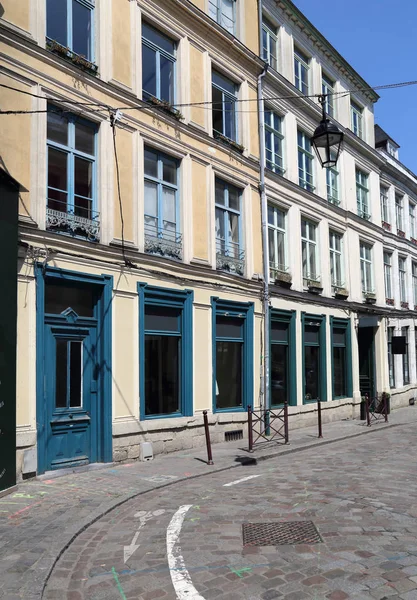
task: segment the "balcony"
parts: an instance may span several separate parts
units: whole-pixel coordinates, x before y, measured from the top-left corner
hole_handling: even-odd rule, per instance
[[[145,252],[147,253],[180,260],[182,259],[182,236],[180,233],[172,232],[153,226],[145,225]]]
[[[216,241],[216,269],[226,271],[232,274],[243,275],[244,273],[245,260],[245,255],[244,251],[240,250],[238,242],[231,242],[227,245],[224,240],[218,239]]]
[[[88,207],[74,205],[70,206],[63,202],[53,199],[48,199],[48,205],[46,211],[46,230],[57,232],[77,237],[86,238],[90,241],[98,242],[100,237],[100,213]]]

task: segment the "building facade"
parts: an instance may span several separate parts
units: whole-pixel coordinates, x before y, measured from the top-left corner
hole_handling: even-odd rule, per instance
[[[26,475],[69,466],[139,458],[143,440],[152,441],[154,454],[203,445],[202,410],[209,410],[214,441],[224,441],[226,431],[244,430],[247,406],[261,403],[264,370],[264,293],[268,299],[270,402],[273,407],[288,399],[293,427],[309,423],[318,398],[327,401],[327,420],[356,415],[362,394],[390,390],[387,319],[409,317],[410,345],[414,305],[387,304],[383,278],[385,249],[399,243],[411,269],[412,242],[399,241],[381,225],[380,177],[391,159],[375,148],[373,106],[377,95],[288,0],[260,4],[255,0],[63,0],[4,0],[0,24],[1,45],[0,90],[2,113],[2,156],[6,169],[28,190],[20,194],[20,238],[25,247],[19,263],[17,413],[18,472]],[[346,143],[336,169],[323,171],[311,151],[310,138],[321,117],[315,94],[327,93],[327,111],[345,132]],[[264,281],[260,181],[260,142],[265,144],[269,266]],[[258,90],[260,81],[265,102],[265,139],[259,137]],[[404,401],[403,386],[399,386],[398,403]],[[414,365],[409,386],[416,382]]]

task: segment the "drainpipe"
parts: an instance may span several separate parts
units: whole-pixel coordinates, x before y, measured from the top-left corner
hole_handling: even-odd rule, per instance
[[[263,264],[263,314],[264,318],[263,323],[263,337],[264,341],[263,356],[263,366],[260,406],[261,410],[270,408],[270,371],[269,364],[270,360],[269,299],[269,272],[268,249],[268,232],[267,209],[267,200],[265,188],[265,146],[264,123],[264,106],[262,81],[267,72],[268,66],[269,65],[265,64],[264,71],[258,76],[258,112],[260,155],[260,175],[259,188],[261,199],[262,242]],[[261,1],[259,0],[258,5],[259,9],[260,33],[262,30],[262,8]],[[262,45],[262,38],[260,38],[260,45]]]

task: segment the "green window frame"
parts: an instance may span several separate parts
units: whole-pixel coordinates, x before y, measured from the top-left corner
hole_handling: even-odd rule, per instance
[[[213,412],[242,412],[247,410],[248,405],[253,405],[253,377],[254,359],[253,354],[254,302],[242,303],[223,300],[217,297],[211,297],[212,311],[212,355],[213,375],[212,386]],[[240,377],[237,385],[241,392],[237,390],[240,397],[239,403],[233,406],[220,406],[220,404],[226,404],[235,390],[229,387],[223,391],[223,387],[236,381],[232,376],[232,371],[231,367],[240,365]],[[220,379],[221,373],[217,373],[218,358],[221,354],[225,356],[225,363],[221,381]],[[227,363],[228,354],[232,360]]]
[[[189,416],[193,415],[193,291],[154,287],[144,283],[137,283],[139,299],[139,359],[140,419],[142,420]],[[176,352],[178,372],[174,375],[171,370],[172,380],[167,382],[167,375],[161,370],[160,378],[162,382],[161,387],[158,391],[160,407],[164,400],[164,392],[162,388],[166,385],[173,397],[178,396],[178,408],[173,411],[166,411],[156,412],[151,409],[146,394],[147,383],[146,378],[149,373],[149,367],[146,363],[147,351],[152,351],[152,343],[157,346],[159,363],[163,369],[164,360],[161,349],[174,348]],[[177,391],[172,390],[174,384],[178,387]]]
[[[269,391],[270,397],[269,407],[274,408],[283,405],[285,398],[290,405],[294,407],[297,403],[296,346],[296,311],[283,311],[275,309],[271,309],[270,314],[270,362],[269,366],[270,374],[270,387]],[[279,390],[284,387],[286,392],[285,397],[279,402],[274,401],[280,394]],[[278,362],[284,355],[286,363],[282,373],[282,366]]]
[[[303,356],[302,360],[303,378],[303,404],[307,404],[311,402],[316,402],[318,398],[322,401],[327,401],[327,366],[326,355],[327,351],[326,338],[326,315],[318,315],[301,312],[302,328],[302,348]],[[311,393],[311,391],[315,386],[317,394]],[[313,381],[316,374],[317,382]],[[316,329],[318,335],[314,335]],[[317,395],[314,399],[313,395]]]
[[[339,399],[353,396],[352,356],[351,327],[351,319],[338,318],[330,316],[331,340],[331,345],[332,385],[332,395],[333,399]],[[340,365],[343,370],[341,379],[343,380],[342,389],[338,388],[337,375],[336,371],[338,362],[344,364]]]

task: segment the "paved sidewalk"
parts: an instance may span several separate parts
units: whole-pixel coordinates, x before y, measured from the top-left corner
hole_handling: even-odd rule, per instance
[[[0,499],[0,597],[8,600],[41,598],[44,585],[57,559],[81,531],[113,508],[138,495],[185,480],[237,467],[253,457],[257,460],[278,457],[299,450],[312,450],[317,446],[366,434],[375,435],[388,427],[400,427],[417,421],[417,408],[411,407],[394,411],[388,424],[378,423],[369,428],[363,422],[350,420],[325,424],[323,428],[324,439],[318,441],[316,427],[290,431],[290,446],[271,445],[250,455],[246,451],[246,441],[213,445],[214,466],[205,465],[205,448],[157,456],[153,461],[145,463],[136,462],[73,473],[57,478],[43,478],[20,484],[17,492]]]

